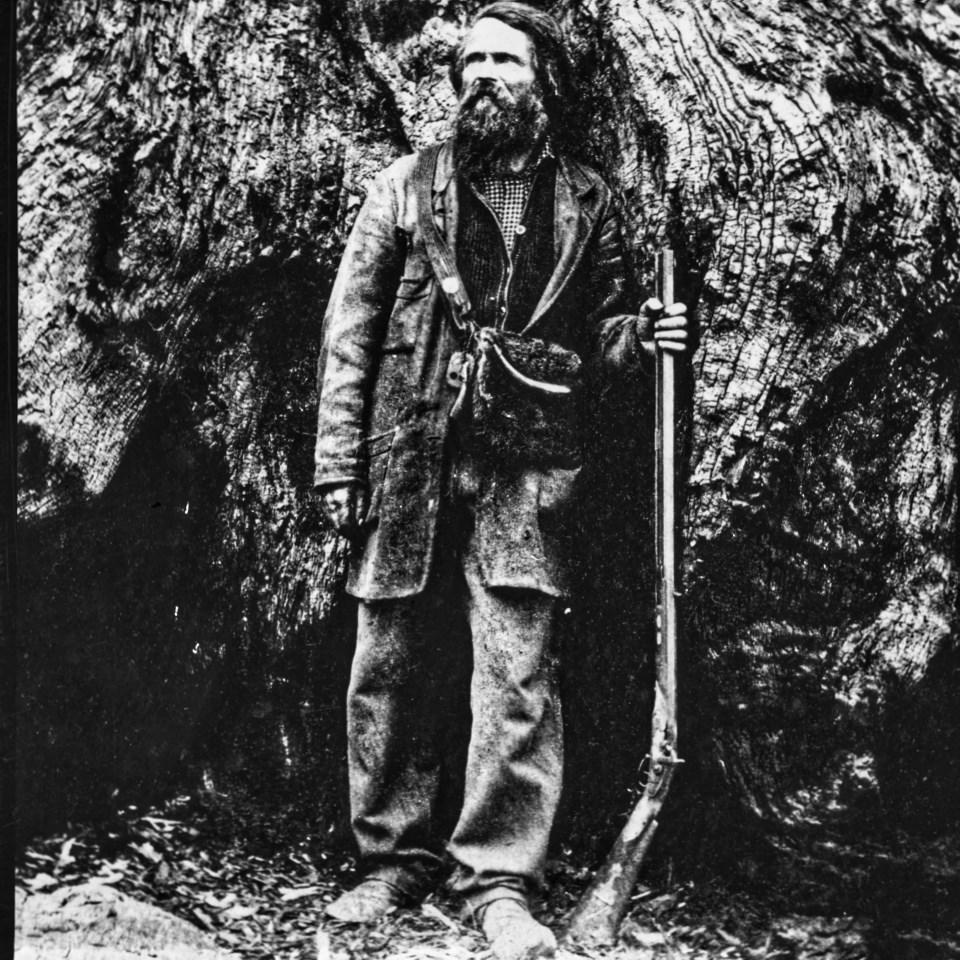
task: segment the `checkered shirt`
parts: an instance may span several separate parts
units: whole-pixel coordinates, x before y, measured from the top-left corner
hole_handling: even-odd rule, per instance
[[[486,199],[498,219],[504,236],[511,248],[514,244],[526,204],[537,172],[544,159],[554,156],[549,141],[545,141],[538,154],[521,174],[502,177],[486,176],[478,178],[475,183],[476,188]]]

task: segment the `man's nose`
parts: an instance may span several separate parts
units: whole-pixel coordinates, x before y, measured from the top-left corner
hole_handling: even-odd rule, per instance
[[[485,57],[483,58],[474,60],[471,65],[473,72],[474,79],[497,79],[496,66],[492,57]]]

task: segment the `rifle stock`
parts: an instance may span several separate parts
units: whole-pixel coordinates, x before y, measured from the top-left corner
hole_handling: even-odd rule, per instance
[[[657,826],[657,818],[669,789],[677,762],[677,726],[676,661],[677,657],[675,476],[676,472],[675,360],[671,353],[658,349],[656,391],[656,535],[658,574],[657,597],[656,675],[648,775],[644,791],[604,863],[573,912],[566,931],[566,940],[585,946],[612,945],[629,902],[642,863]],[[657,257],[657,296],[667,307],[674,302],[673,251],[666,247]]]

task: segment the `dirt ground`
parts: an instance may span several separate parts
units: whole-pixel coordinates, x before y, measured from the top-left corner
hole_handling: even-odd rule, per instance
[[[162,909],[205,931],[210,942],[242,958],[349,960],[364,958],[482,960],[490,955],[477,929],[460,916],[458,903],[445,893],[435,893],[416,909],[399,910],[369,929],[323,921],[323,906],[353,879],[353,864],[328,841],[306,835],[292,842],[269,842],[247,835],[240,825],[230,828],[185,796],[144,814],[132,809],[108,828],[73,827],[63,834],[37,840],[24,851],[16,877],[22,897],[62,892],[65,887],[93,884],[108,887]],[[782,897],[774,901],[709,883],[681,881],[662,888],[638,887],[615,947],[567,955],[635,960],[705,960],[710,957],[737,960],[915,960],[960,957],[957,937],[945,938],[920,929],[879,933],[875,917],[799,915],[784,909]],[[550,862],[547,898],[536,906],[541,919],[560,933],[587,880],[587,871],[564,858]]]

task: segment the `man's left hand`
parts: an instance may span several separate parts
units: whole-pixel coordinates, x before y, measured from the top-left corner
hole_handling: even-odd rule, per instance
[[[690,348],[691,337],[686,305],[678,302],[666,308],[659,299],[650,298],[640,308],[641,317],[653,321],[654,335],[654,343],[656,347],[674,354],[684,353]]]

